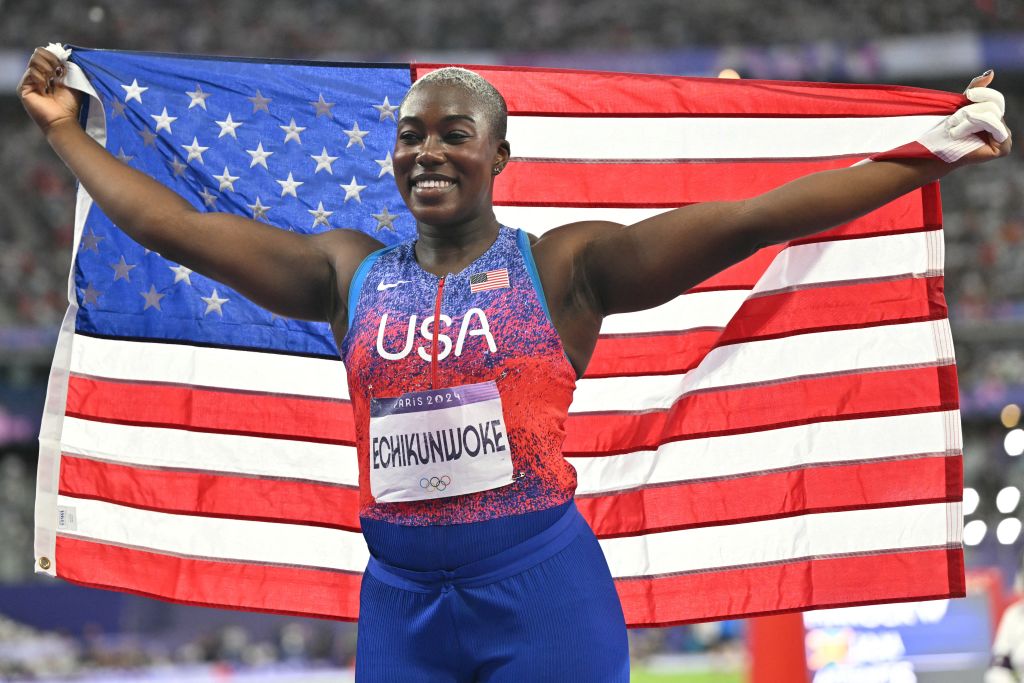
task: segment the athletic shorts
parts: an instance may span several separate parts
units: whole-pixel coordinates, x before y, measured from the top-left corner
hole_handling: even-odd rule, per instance
[[[604,556],[594,534],[573,503],[558,521],[538,534],[499,553],[449,571],[415,571],[387,565],[372,556],[362,579],[356,665],[356,683],[575,683],[627,683],[629,679],[629,654],[623,612]]]

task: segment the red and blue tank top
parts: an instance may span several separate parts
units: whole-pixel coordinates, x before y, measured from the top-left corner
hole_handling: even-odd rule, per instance
[[[461,272],[440,278],[420,268],[411,241],[373,253],[360,264],[349,290],[349,329],[341,345],[355,418],[359,464],[360,518],[408,526],[449,525],[486,521],[554,508],[572,499],[576,485],[576,471],[561,455],[565,422],[575,383],[575,372],[567,358],[548,311],[526,232],[501,226],[495,243]],[[383,494],[382,477],[432,458],[443,463],[446,449],[449,457],[462,457],[461,466],[503,456],[510,476],[499,486],[460,495],[429,494],[447,486],[444,468],[436,468],[420,477],[422,499],[406,500],[399,494]],[[460,442],[455,429],[431,432],[434,416],[440,421],[449,404],[430,406],[433,401],[449,400],[460,396],[470,411],[489,406],[498,411],[467,430]],[[399,435],[379,426],[392,419],[406,419],[413,410],[419,427]],[[500,409],[491,404],[495,387],[500,397]],[[377,470],[371,487],[371,470]]]

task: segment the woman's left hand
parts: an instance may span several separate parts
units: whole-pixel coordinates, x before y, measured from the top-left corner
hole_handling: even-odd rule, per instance
[[[994,79],[994,73],[990,70],[971,81],[964,94],[972,103],[961,108],[948,118],[946,124],[948,133],[954,138],[961,138],[975,134],[984,141],[984,145],[961,158],[956,164],[961,165],[981,163],[1008,155],[1012,146],[1012,135],[1003,118],[1005,110],[1005,101],[1003,95],[998,91],[988,87]]]

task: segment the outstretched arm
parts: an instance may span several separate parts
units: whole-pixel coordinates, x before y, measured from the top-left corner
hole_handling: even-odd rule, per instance
[[[582,256],[583,279],[593,305],[601,315],[651,308],[667,301],[764,246],[779,243],[816,233],[852,220],[912,190],[936,180],[958,166],[985,161],[1009,154],[1010,140],[1004,129],[986,122],[976,125],[967,122],[958,130],[965,135],[983,129],[987,144],[952,164],[934,158],[877,161],[808,175],[755,198],[736,202],[710,202],[673,210],[623,229],[601,229],[600,236],[586,244]],[[991,73],[973,80],[970,87],[985,87],[992,79]]]
[[[40,47],[34,53],[17,91],[28,113],[39,126],[54,149],[97,203],[118,227],[142,245],[177,263],[231,286],[260,305],[287,317],[316,320],[332,320],[344,304],[343,294],[349,279],[363,257],[383,245],[362,233],[347,230],[333,231],[314,236],[299,235],[231,214],[198,212],[183,198],[145,174],[120,162],[86,134],[78,124],[79,96],[59,83],[63,67],[57,57]]]

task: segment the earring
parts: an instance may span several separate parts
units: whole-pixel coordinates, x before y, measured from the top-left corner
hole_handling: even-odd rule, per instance
[[[496,166],[496,167],[493,168],[493,173],[494,175],[498,175],[501,171],[501,168]]]

